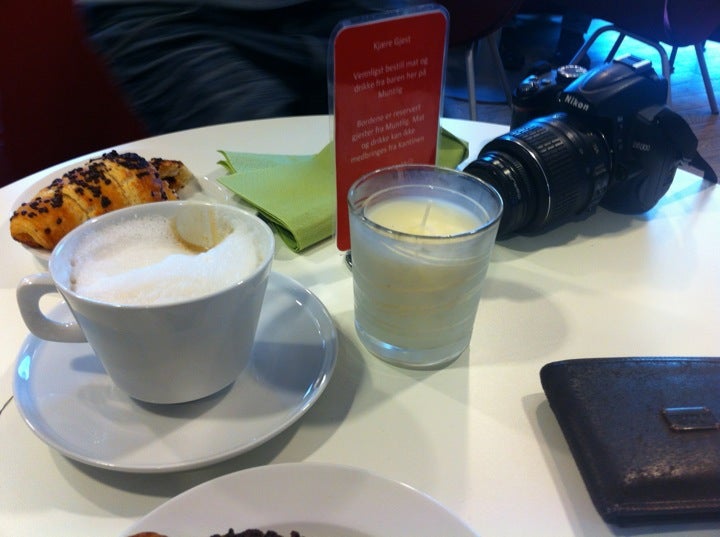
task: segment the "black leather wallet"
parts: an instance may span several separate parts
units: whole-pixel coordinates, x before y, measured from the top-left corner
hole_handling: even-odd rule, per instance
[[[694,358],[630,357],[565,360],[546,364],[540,372],[542,386],[597,510],[606,522],[620,524],[654,522],[666,518],[677,519],[720,518],[720,362],[720,358]]]

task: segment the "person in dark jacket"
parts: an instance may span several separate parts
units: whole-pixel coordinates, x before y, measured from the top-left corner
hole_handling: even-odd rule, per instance
[[[403,3],[378,0],[208,0],[155,0],[151,1],[81,0],[80,5],[91,42],[104,59],[136,111],[154,134],[225,122],[291,115],[328,113],[327,52],[332,31],[340,20],[394,8]]]

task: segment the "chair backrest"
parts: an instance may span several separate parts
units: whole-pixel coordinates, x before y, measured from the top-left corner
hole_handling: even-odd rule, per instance
[[[0,185],[73,157],[145,136],[147,132],[140,120],[134,115],[100,59],[88,44],[81,20],[71,0],[1,0],[0,5],[0,153]]]
[[[668,40],[662,40],[674,46],[685,46],[705,41],[715,31],[720,27],[720,2],[716,0],[666,0],[667,28]]]
[[[474,0],[440,0],[437,2],[447,8],[450,19],[449,24],[449,45],[455,45],[464,44],[482,39],[500,29],[516,14],[524,0],[508,0],[489,2],[485,2]]]
[[[587,0],[525,0],[521,11],[541,7],[546,10],[554,8],[560,12],[568,8],[578,10],[592,17],[610,22],[629,32],[642,36],[647,39],[681,47],[695,44],[706,40],[710,34],[720,26],[720,0],[631,0],[604,0],[597,2],[587,2]]]

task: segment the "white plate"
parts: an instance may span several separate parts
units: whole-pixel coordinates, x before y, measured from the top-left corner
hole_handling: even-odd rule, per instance
[[[144,531],[155,531],[171,537],[208,536],[219,533],[224,534],[231,527],[237,532],[251,528],[276,531],[287,537],[293,529],[305,537],[436,537],[440,536],[463,537],[478,537],[465,523],[435,500],[411,487],[365,471],[345,466],[313,463],[287,463],[254,468],[222,476],[191,489],[162,505],[126,530],[123,537]]]
[[[175,405],[150,405],[134,401],[113,385],[87,343],[78,344],[47,342],[30,335],[19,353],[14,381],[14,394],[22,416],[37,436],[66,456],[87,464],[113,470],[153,473],[195,468],[224,460],[262,444],[299,419],[323,392],[333,372],[337,353],[337,337],[335,327],[324,305],[310,292],[288,277],[272,272],[261,314],[251,363],[232,386],[213,396],[197,402]],[[69,320],[71,314],[63,303],[52,311],[57,320]]]
[[[199,177],[195,176],[178,194],[179,199],[188,200],[188,199],[227,204],[239,203],[239,199],[228,189],[216,181],[207,177]],[[55,179],[61,177],[65,173],[80,166],[88,161],[88,158],[79,159],[74,163],[60,168],[52,173],[34,182],[19,195],[12,207],[13,211],[24,202],[30,201],[43,188],[47,186]],[[19,243],[39,261],[42,266],[47,267],[51,252],[45,249],[33,248]]]

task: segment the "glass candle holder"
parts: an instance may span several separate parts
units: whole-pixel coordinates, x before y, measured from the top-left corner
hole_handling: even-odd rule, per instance
[[[484,278],[487,270],[503,207],[502,199],[495,189],[474,176],[454,170],[425,165],[400,165],[371,172],[355,182],[348,192],[354,296],[355,326],[360,340],[371,353],[393,364],[415,368],[436,368],[455,360],[469,345]]]

